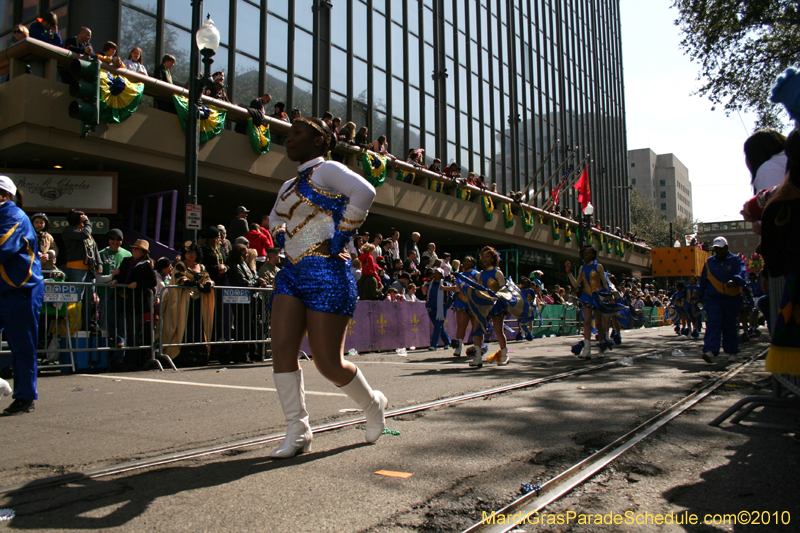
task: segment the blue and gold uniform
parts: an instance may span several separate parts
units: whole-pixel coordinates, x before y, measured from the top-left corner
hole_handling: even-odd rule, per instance
[[[13,359],[14,385],[14,398],[21,400],[34,400],[38,398],[36,386],[37,368],[36,352],[38,337],[38,322],[43,299],[44,289],[35,230],[26,214],[10,200],[0,204],[0,328],[10,346]]]
[[[360,176],[338,163],[317,158],[300,166],[298,176],[285,184],[279,192],[277,201],[270,216],[271,230],[278,243],[285,251],[287,265],[275,276],[274,294],[286,294],[300,299],[308,310],[353,316],[356,307],[358,295],[356,283],[352,273],[350,260],[342,260],[338,255],[366,218],[367,209],[354,204],[346,194],[346,187],[367,199],[363,203],[369,206],[374,198],[374,188]],[[321,173],[320,180],[331,185],[327,190],[312,181],[315,173]]]
[[[459,292],[454,302],[453,307],[454,311],[463,311],[468,313],[472,313],[466,301],[466,297],[463,293]],[[474,281],[477,280],[478,274],[479,272],[473,268],[472,270],[468,271],[461,272],[460,274]]]
[[[702,299],[707,317],[706,331],[704,337],[703,353],[711,352],[716,355],[720,349],[720,341],[725,352],[732,355],[739,353],[739,340],[737,332],[737,318],[743,302],[742,287],[746,284],[747,276],[745,265],[742,259],[729,252],[725,259],[719,259],[716,255],[712,255],[707,261],[702,272],[699,285],[699,294]],[[735,287],[727,287],[727,282],[732,282]]]

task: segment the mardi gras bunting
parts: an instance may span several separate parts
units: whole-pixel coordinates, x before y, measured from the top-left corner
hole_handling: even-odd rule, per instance
[[[511,228],[514,224],[513,212],[510,204],[506,203],[503,203],[503,209],[504,221],[506,228]]]
[[[554,240],[559,240],[560,238],[560,230],[558,222],[554,219],[550,219],[551,232]]]
[[[565,242],[572,242],[572,230],[569,224],[565,222]]]
[[[464,189],[458,188],[456,192],[457,199],[458,198],[462,200],[468,201],[470,200],[472,196],[472,192]]]
[[[533,214],[529,211],[523,209],[521,212],[521,217],[524,230],[526,233],[531,231],[533,228]]]
[[[108,123],[121,123],[131,116],[138,108],[141,102],[144,87],[143,83],[134,83],[121,76],[114,76],[111,72],[101,71],[100,80],[100,117]]]
[[[493,220],[493,216],[494,206],[493,202],[491,198],[487,196],[481,196],[481,202],[485,219],[487,222]]]
[[[431,178],[428,181],[428,189],[435,192],[442,192],[444,188],[444,182]]]
[[[362,152],[362,167],[365,179],[371,183],[376,188],[380,186],[384,183],[387,171],[386,162],[388,158],[372,153]]]
[[[415,179],[415,174],[412,172],[405,172],[399,169],[396,175],[396,180],[401,181],[405,183],[413,184]]]
[[[271,135],[268,123],[258,126],[254,125],[252,118],[248,119],[248,134],[250,139],[251,147],[256,154],[262,155],[269,152],[271,143]]]
[[[223,129],[227,113],[223,110],[212,106],[201,105],[200,109],[198,127],[200,131],[200,143],[202,144],[216,137]],[[173,99],[178,117],[182,128],[185,133],[186,127],[186,123],[189,111],[188,106],[188,99],[185,97],[174,95]]]

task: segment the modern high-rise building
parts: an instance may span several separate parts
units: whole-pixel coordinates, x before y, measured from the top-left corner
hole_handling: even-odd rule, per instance
[[[679,218],[686,218],[693,221],[692,198],[692,188],[688,174],[688,170],[674,154],[662,154],[658,155],[649,148],[630,150],[627,155],[630,184],[642,197],[650,200],[666,217],[668,222]]]
[[[502,194],[519,190],[531,179],[538,194],[530,203],[541,207],[570,164],[579,176],[581,159],[587,161],[596,220],[609,227],[630,228],[619,0],[204,0],[201,18],[210,15],[222,37],[211,69],[226,72],[226,90],[232,102],[246,105],[254,97],[268,92],[289,111],[297,107],[303,115],[321,116],[325,111],[368,128],[370,140],[386,133],[391,154],[404,161],[410,148],[425,148],[427,162],[438,156],[445,165],[456,161],[465,172],[480,174]],[[144,64],[151,74],[166,53],[176,56],[172,82],[186,85],[193,43],[191,0],[0,0],[0,50],[10,44],[12,24],[29,24],[48,9],[58,13],[63,38],[77,34],[82,25],[91,28],[96,49],[109,40],[116,42],[123,60],[134,46],[142,47]],[[66,142],[59,165],[71,160],[63,169],[112,171],[119,173],[119,195],[130,197],[168,188],[182,189],[179,145],[166,136],[180,133],[169,116],[156,109],[139,109],[151,118],[107,128],[103,143],[93,137],[76,146],[82,153],[71,158]],[[243,191],[266,206],[273,202],[276,185],[289,177],[291,164],[251,162],[242,155],[223,154],[211,143],[201,151],[199,174],[204,218],[230,216],[220,199]],[[385,225],[423,227],[434,237],[444,228],[442,214],[401,212],[404,206],[382,206],[380,194],[374,216],[386,216]],[[13,168],[53,168],[42,157],[19,159],[26,152],[7,142],[6,165]],[[480,221],[480,207],[468,203],[447,212],[431,201],[421,206],[458,220]],[[139,127],[123,136],[135,166],[115,162],[108,147],[115,132]],[[523,232],[513,237],[500,226],[490,231],[494,242],[550,249]],[[561,193],[562,203],[578,214],[577,192],[571,189]],[[474,228],[465,228],[463,237],[451,230],[441,238],[474,239]],[[232,131],[223,131],[218,145],[237,142]],[[274,146],[267,159],[285,157],[282,147]],[[575,156],[559,170],[576,145]],[[558,148],[547,158],[557,140]],[[4,134],[0,118],[0,141]]]

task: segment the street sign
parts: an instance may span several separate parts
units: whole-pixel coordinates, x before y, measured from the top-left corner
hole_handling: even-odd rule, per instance
[[[250,304],[252,300],[251,292],[246,289],[222,289],[222,296],[223,304]]]
[[[80,301],[79,287],[74,285],[59,284],[53,283],[45,283],[44,286],[45,291],[43,301],[45,302],[56,303],[60,302],[75,303]]]
[[[186,222],[185,227],[189,230],[202,230],[202,208],[200,205],[192,204],[186,204]]]

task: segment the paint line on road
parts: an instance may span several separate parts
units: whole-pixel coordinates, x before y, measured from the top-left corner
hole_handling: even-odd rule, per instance
[[[262,391],[277,392],[275,388],[262,387],[242,386],[219,384],[214,384],[194,382],[189,382],[148,378],[127,377],[111,375],[87,374],[82,374],[82,376],[105,379],[135,381],[195,386],[202,387]],[[338,393],[310,391],[306,390],[305,395],[322,396],[347,397],[345,394]]]

